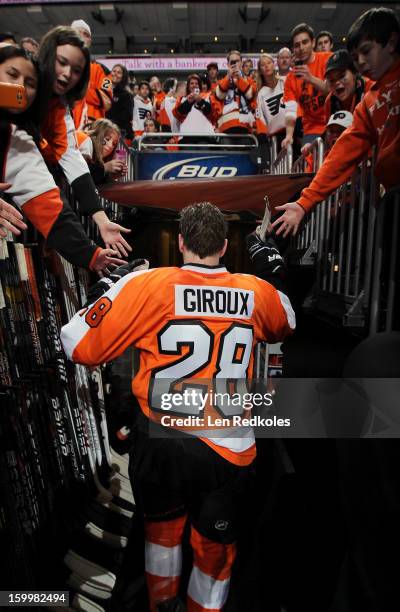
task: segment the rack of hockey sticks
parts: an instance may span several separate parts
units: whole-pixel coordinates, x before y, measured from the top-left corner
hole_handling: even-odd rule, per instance
[[[110,600],[135,508],[129,481],[127,458],[110,449],[106,419],[103,374],[101,368],[89,369],[68,363],[62,350],[59,333],[62,324],[68,320],[85,301],[88,278],[86,271],[75,269],[56,254],[45,257],[39,244],[24,244],[0,239],[0,537],[8,562],[7,572],[3,577],[3,584],[10,589],[51,589],[64,587],[76,592],[76,605],[100,609],[102,600]],[[91,607],[85,602],[88,598],[97,602],[100,608]],[[37,564],[37,558],[48,560]]]

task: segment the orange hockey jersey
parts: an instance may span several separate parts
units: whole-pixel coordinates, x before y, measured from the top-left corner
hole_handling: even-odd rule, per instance
[[[90,77],[88,89],[85,98],[76,102],[73,111],[74,124],[77,129],[82,128],[88,123],[100,118],[104,118],[107,111],[111,108],[112,102],[112,82],[110,76],[105,74],[104,68],[96,62],[91,62],[90,71]]]
[[[325,120],[325,111],[324,107],[325,99],[325,95],[310,83],[300,78],[296,77],[292,70],[286,77],[284,89],[284,101],[286,112],[286,116],[292,117],[296,119],[298,115],[297,110],[300,105],[302,112],[303,131],[305,135],[310,134],[322,134],[325,130],[326,125]],[[317,78],[324,80],[327,61],[332,54],[331,52],[320,52],[314,54],[313,60],[307,64],[310,71]]]
[[[140,366],[132,384],[132,389],[145,415],[151,420],[197,435],[223,457],[238,465],[248,465],[256,456],[253,428],[244,426],[218,428],[217,418],[233,416],[226,405],[216,402],[208,395],[202,407],[196,402],[181,407],[174,404],[171,410],[165,404],[165,397],[182,392],[182,379],[187,387],[208,392],[208,385],[214,384],[219,393],[228,392],[233,384],[237,387],[253,374],[253,347],[263,339],[273,343],[282,339],[295,328],[295,317],[288,298],[268,283],[252,275],[242,274],[231,274],[222,266],[214,267],[188,264],[181,267],[161,268],[131,273],[121,279],[98,300],[86,309],[76,314],[62,330],[61,337],[66,355],[75,362],[87,365],[93,365],[112,360],[132,345],[140,350]],[[164,417],[187,417],[189,413],[204,418],[204,423],[182,424],[175,421],[164,423]]]
[[[305,211],[310,210],[314,205],[323,200],[350,177],[357,165],[368,152],[372,146],[376,145],[377,153],[375,168],[375,174],[379,181],[388,189],[399,183],[400,154],[400,60],[398,60],[388,72],[380,80],[373,84],[363,99],[355,109],[352,126],[345,130],[333,147],[326,159],[311,183],[302,193],[298,202]]]
[[[255,111],[257,102],[257,88],[253,79],[248,80],[243,77],[236,79],[234,83],[227,74],[224,78],[219,81],[214,93],[221,106],[220,116],[218,120],[218,132],[228,132],[233,128],[243,128],[251,132],[255,121],[253,111]]]

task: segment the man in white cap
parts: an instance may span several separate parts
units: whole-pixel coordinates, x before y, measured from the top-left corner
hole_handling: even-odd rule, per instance
[[[339,110],[332,114],[329,119],[323,136],[325,145],[324,152],[324,156],[325,158],[338,139],[345,130],[352,125],[353,119],[353,115],[350,111]],[[305,171],[310,172],[314,172],[314,163],[311,151],[312,144],[308,143],[302,147],[301,152],[306,161]]]
[[[74,107],[73,112],[74,122],[77,129],[83,127],[86,123],[95,121],[97,119],[105,117],[106,111],[110,109],[112,104],[112,82],[106,68],[93,60],[91,65],[89,86],[85,98],[77,102]],[[79,19],[72,22],[71,27],[74,28],[85,43],[87,47],[90,47],[92,39],[90,26],[83,19]]]

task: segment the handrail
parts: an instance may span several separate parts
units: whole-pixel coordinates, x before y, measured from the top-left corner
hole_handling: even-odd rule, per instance
[[[164,147],[171,146],[171,142],[150,143],[146,143],[146,138],[152,140],[157,139],[162,140],[174,138],[199,138],[209,140],[211,141],[208,143],[174,143],[175,146],[185,148],[202,147],[206,146],[209,148],[227,148],[228,145],[231,149],[244,148],[249,148],[258,147],[258,139],[252,134],[226,134],[222,133],[208,134],[197,133],[183,134],[179,132],[157,132],[155,133],[143,134],[136,139],[138,146],[138,151],[142,150],[145,144],[146,148]],[[230,142],[212,144],[212,139],[229,139]],[[247,144],[232,144],[232,139],[240,141],[246,139],[247,141],[251,140],[251,143],[247,142]]]
[[[283,147],[272,164],[272,174],[286,174],[290,173],[290,170],[292,166],[293,154],[292,146],[290,144],[285,150]]]
[[[312,142],[307,154],[308,155],[311,153],[313,156],[313,172],[315,172],[319,169],[323,162],[324,156],[324,151],[325,147],[322,138],[318,137]],[[305,172],[306,156],[300,155],[294,162],[291,169],[291,173],[301,173]]]

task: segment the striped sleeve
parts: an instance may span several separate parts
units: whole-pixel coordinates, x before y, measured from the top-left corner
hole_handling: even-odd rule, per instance
[[[256,302],[259,315],[262,338],[270,342],[277,342],[282,340],[293,332],[296,326],[296,318],[290,301],[286,294],[279,291],[269,283],[261,279],[257,278],[259,286],[258,299]]]
[[[6,191],[34,226],[47,240],[47,246],[56,250],[72,264],[83,267],[90,267],[96,259],[96,255],[99,249],[86,235],[78,219],[68,205],[62,202],[59,191],[41,156],[31,136],[13,125],[11,132],[8,150],[6,154],[4,180],[12,186]]]
[[[141,277],[151,274],[151,270],[142,270],[124,276],[95,302],[74,315],[70,322],[61,329],[61,340],[67,357],[74,362],[86,365],[95,365],[110,361],[123,353],[127,347],[133,344],[143,332],[143,300],[149,296],[143,289]]]
[[[294,87],[294,82],[295,76],[290,72],[285,81],[284,90],[284,96],[283,98],[285,106],[285,116],[296,119],[297,117],[297,110],[298,106],[297,99],[297,93]]]

